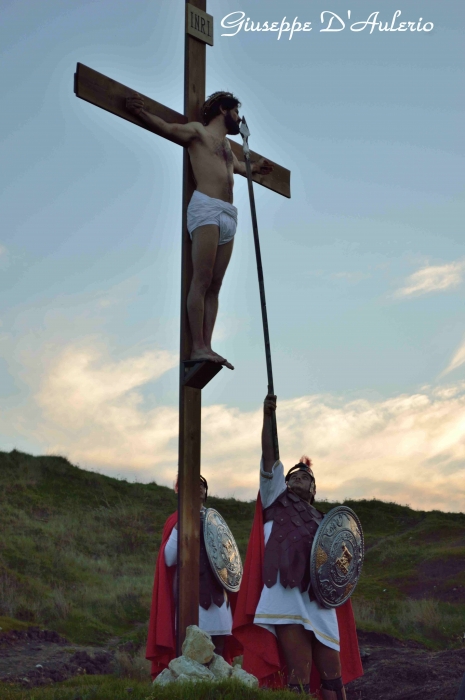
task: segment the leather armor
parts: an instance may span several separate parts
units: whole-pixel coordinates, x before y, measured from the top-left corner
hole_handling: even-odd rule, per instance
[[[281,586],[291,588],[298,587],[303,592],[309,590],[310,580],[310,556],[313,541],[321,519],[319,511],[290,491],[286,489],[270,506],[265,509],[263,515],[265,523],[273,521],[272,531],[266,545],[265,550],[263,569],[263,581],[269,589],[277,582],[279,572]]]

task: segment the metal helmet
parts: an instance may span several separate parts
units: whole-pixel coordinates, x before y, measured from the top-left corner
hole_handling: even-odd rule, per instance
[[[315,479],[314,474],[311,468],[312,462],[308,457],[302,455],[300,462],[289,469],[284,479],[287,485],[292,474],[298,471],[303,471],[309,474],[312,480],[312,484],[310,490],[313,496],[312,503],[316,492],[316,483]]]
[[[206,490],[205,501],[206,501],[208,493],[208,484],[205,478],[201,475],[200,476],[200,480],[204,485]],[[176,481],[174,485],[174,490],[177,495],[178,492],[178,486],[179,476],[177,476]]]
[[[201,475],[200,476],[200,480],[203,484],[205,487],[206,492],[205,497],[205,501],[207,500],[208,492],[208,484],[206,479]]]

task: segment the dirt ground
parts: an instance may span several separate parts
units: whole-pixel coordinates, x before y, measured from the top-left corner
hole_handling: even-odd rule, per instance
[[[405,643],[383,634],[359,632],[359,640],[365,675],[347,686],[347,700],[455,700],[465,669],[465,648],[451,651],[431,652],[414,643]],[[106,648],[74,645],[54,632],[32,627],[25,631],[5,633],[0,638],[0,682],[19,682],[26,687],[50,684],[81,674],[112,674],[115,670],[115,654],[118,647],[118,640],[113,640]]]
[[[365,675],[349,684],[346,689],[347,700],[455,700],[465,671],[465,648],[455,650],[435,652],[427,651],[415,642],[405,643],[383,634],[359,632],[359,643]]]
[[[24,631],[11,631],[0,636],[0,681],[7,682],[17,682],[27,687],[49,684],[61,681],[80,674],[111,674],[114,669],[114,657],[115,649],[96,647],[77,646],[70,643],[55,632],[34,627],[30,628]]]

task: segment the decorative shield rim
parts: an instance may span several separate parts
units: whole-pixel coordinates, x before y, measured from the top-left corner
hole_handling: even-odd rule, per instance
[[[239,591],[243,575],[243,568],[242,559],[234,537],[227,523],[221,514],[215,508],[206,508],[203,526],[204,539],[205,543],[205,547],[211,568],[216,578],[223,588],[229,592],[236,593]],[[233,585],[223,579],[220,575],[215,565],[215,563],[207,545],[207,532],[209,513],[214,513],[220,519],[226,530],[234,546],[240,566],[239,580],[237,584]]]
[[[360,520],[355,512],[350,507],[343,505],[333,507],[325,516],[316,533],[312,546],[310,557],[310,578],[313,592],[320,606],[327,608],[336,608],[344,604],[352,595],[357,585],[360,578],[364,559],[365,548],[363,531]],[[331,519],[341,512],[347,514],[351,515],[356,524],[360,534],[360,561],[359,570],[356,579],[351,582],[350,590],[341,598],[335,603],[322,595],[318,583],[317,571],[325,560],[326,553],[322,547],[320,552],[320,547],[321,527],[324,523]],[[320,555],[323,551],[323,557]]]

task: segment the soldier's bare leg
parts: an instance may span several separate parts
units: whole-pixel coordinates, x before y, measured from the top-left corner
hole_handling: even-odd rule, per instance
[[[305,628],[299,624],[282,624],[275,626],[278,642],[286,664],[288,672],[288,684],[293,685],[307,685],[309,681],[312,662],[312,641],[311,637]]]
[[[197,228],[192,235],[192,251],[193,273],[191,285],[187,299],[187,308],[192,340],[191,360],[207,360],[226,365],[226,360],[211,349],[211,337],[216,317],[218,301],[218,295],[210,294],[207,301],[206,297],[213,280],[218,249],[219,229],[217,225],[205,225]],[[204,325],[206,308],[207,306],[208,326],[211,330],[208,345],[204,340]],[[215,283],[218,287],[218,273]],[[221,285],[222,278],[220,279],[218,290]],[[223,271],[223,277],[226,270],[227,264]]]
[[[305,686],[309,683],[312,661],[314,662],[320,674],[322,682],[328,685],[339,685],[337,681],[341,677],[340,653],[324,645],[316,639],[315,635],[307,630],[301,625],[275,625],[279,645],[285,660],[288,671],[288,684]],[[345,688],[330,689],[322,687],[320,691],[322,700],[346,700]]]
[[[340,656],[339,652],[321,643],[312,632],[313,642],[313,660],[319,672],[322,681],[330,681],[326,684],[331,686],[331,681],[333,681],[332,685],[338,685],[336,681],[341,678],[342,673],[341,669]],[[320,691],[323,700],[346,700],[345,689],[342,687],[337,689],[330,689],[322,687]]]

